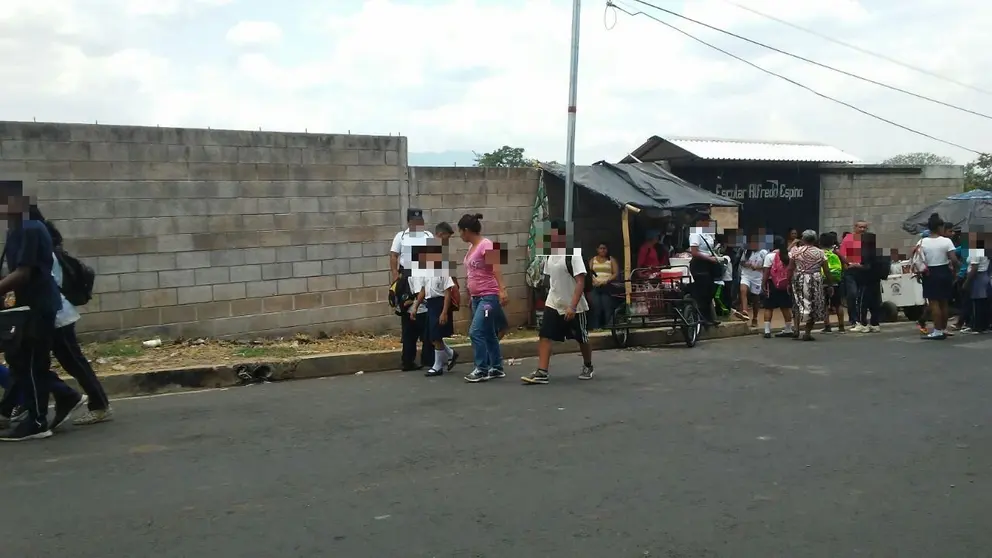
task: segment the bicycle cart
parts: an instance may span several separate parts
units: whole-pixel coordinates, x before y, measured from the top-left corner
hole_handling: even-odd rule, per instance
[[[695,347],[703,328],[702,315],[691,295],[692,279],[687,266],[669,266],[658,268],[639,268],[632,270],[627,279],[615,282],[616,289],[623,288],[624,292],[615,296],[623,299],[614,312],[610,326],[611,335],[619,347],[628,347],[630,329],[670,328],[669,335],[673,335],[677,331],[681,332],[688,348]]]
[[[661,268],[651,268],[631,269],[631,256],[629,226],[629,214],[641,212],[639,208],[626,204],[622,211],[622,229],[624,240],[624,281],[616,281],[616,286],[623,288],[622,302],[614,312],[610,326],[612,336],[617,346],[628,347],[630,329],[671,328],[669,335],[681,330],[687,347],[695,347],[702,330],[702,315],[691,295],[692,278],[686,265],[678,265]]]

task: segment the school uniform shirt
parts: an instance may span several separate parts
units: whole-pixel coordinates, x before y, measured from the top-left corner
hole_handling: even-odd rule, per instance
[[[553,309],[560,314],[564,314],[570,309],[576,286],[575,276],[588,273],[579,250],[575,250],[569,257],[563,254],[554,254],[547,257],[544,273],[549,277],[549,291],[545,302],[545,306]],[[589,311],[589,306],[583,294],[575,309],[576,313]],[[571,258],[573,274],[569,274],[565,257]]]
[[[985,273],[989,271],[989,266],[990,262],[989,258],[985,255],[985,251],[980,249],[973,249],[969,251],[967,260],[969,269],[974,268],[979,273]]]
[[[744,268],[742,264],[741,269],[741,277],[750,285],[760,285],[763,278],[763,272],[759,269]],[[763,266],[766,258],[769,252],[762,249],[751,253],[744,261],[752,266]]]
[[[59,289],[59,294],[62,300],[62,309],[56,314],[55,325],[57,329],[70,325],[78,321],[81,317],[77,309],[61,293],[61,289],[63,282],[63,271],[57,259],[53,256],[53,264],[52,275]]]
[[[951,239],[942,236],[924,238],[920,242],[920,248],[925,262],[928,267],[933,267],[946,266],[950,264],[949,253],[954,252],[956,249]]]
[[[439,298],[443,298],[447,290],[455,286],[453,278],[449,275],[444,277],[432,276],[411,276],[410,283],[411,292],[416,296],[422,288],[425,293],[425,299]]]
[[[412,231],[408,228],[395,235],[391,245],[390,252],[398,254],[399,258],[398,263],[399,268],[404,269],[412,269],[411,264],[412,247],[426,245],[426,239],[433,238],[433,234],[426,230]]]
[[[700,255],[707,256],[715,256],[713,249],[715,245],[715,234],[705,233],[691,233],[689,237],[689,246],[698,248]]]
[[[33,313],[54,316],[62,307],[62,298],[52,273],[54,262],[54,246],[50,235],[43,222],[27,219],[22,222],[21,226],[7,231],[4,251],[9,273],[20,267],[32,268],[30,279],[15,290],[16,306],[29,306]]]

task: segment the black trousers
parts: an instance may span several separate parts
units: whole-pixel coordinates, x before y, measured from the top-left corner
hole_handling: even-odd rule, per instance
[[[973,330],[979,332],[987,331],[992,325],[990,322],[990,312],[992,312],[992,308],[990,308],[990,298],[973,298],[970,300],[971,314],[971,322]]]
[[[880,325],[879,321],[881,309],[881,281],[877,279],[866,278],[859,283],[859,298],[858,302],[859,314],[859,323],[874,326]],[[871,316],[869,324],[869,312]]]
[[[23,402],[28,412],[28,419],[41,426],[47,426],[47,418],[50,395],[55,387],[58,399],[71,397],[75,394],[51,369],[51,355],[55,331],[54,324],[54,315],[33,316],[25,327],[25,332],[18,346],[9,348],[5,351],[5,358],[10,368],[13,378],[13,385],[5,393],[0,403],[0,414],[9,418],[16,404]]]
[[[83,354],[76,336],[75,324],[70,324],[63,327],[56,329],[53,337],[52,350],[55,357],[64,370],[77,381],[80,387],[89,398],[88,406],[89,410],[106,410],[109,406],[109,400],[93,368]]]
[[[411,320],[408,312],[399,317],[401,324],[401,340],[402,344],[401,363],[404,368],[411,368],[416,366],[417,346],[420,345],[420,364],[426,368],[434,365],[434,354],[433,347],[427,341],[425,315],[422,320],[417,321]],[[408,280],[410,276],[410,270],[399,268],[402,279]]]
[[[712,271],[714,265],[710,262],[698,259],[694,259],[690,261],[689,269],[692,276],[692,295],[702,315],[704,322],[711,323],[715,322],[716,318],[713,303],[716,288]]]

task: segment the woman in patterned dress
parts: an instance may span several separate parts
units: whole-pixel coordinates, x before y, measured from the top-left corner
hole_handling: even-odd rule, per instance
[[[824,293],[831,294],[832,284],[824,285],[824,277],[829,282],[830,272],[824,251],[816,246],[818,237],[816,231],[806,229],[801,236],[801,243],[790,250],[790,272],[794,296],[794,319],[796,323],[796,338],[799,339],[799,325],[805,322],[805,327],[801,339],[805,341],[813,341],[812,330],[815,323],[824,319],[826,315]]]

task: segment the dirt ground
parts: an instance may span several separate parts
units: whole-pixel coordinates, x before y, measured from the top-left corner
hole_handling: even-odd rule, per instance
[[[156,347],[145,346],[150,340],[125,339],[111,342],[86,344],[81,347],[98,374],[105,375],[179,368],[201,365],[210,365],[285,359],[325,354],[395,350],[400,348],[399,336],[350,333],[321,339],[302,335],[290,338],[272,339],[256,339],[249,341],[227,341],[207,339],[161,339],[161,345]],[[522,339],[536,337],[536,331],[524,329],[507,332],[506,339]],[[457,335],[450,340],[451,344],[467,344],[467,336]],[[57,364],[53,359],[53,366],[60,371]]]

